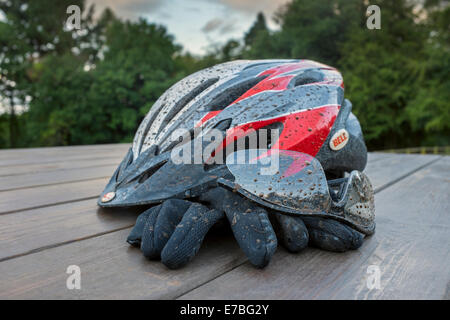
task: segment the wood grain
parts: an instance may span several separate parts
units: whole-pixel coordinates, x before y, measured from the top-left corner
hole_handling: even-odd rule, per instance
[[[74,162],[79,161],[92,159],[119,158],[124,157],[130,145],[128,144],[116,144],[118,145],[91,146],[69,147],[49,148],[45,148],[14,150],[16,152],[10,152],[12,150],[0,151],[0,168],[9,167],[13,170],[15,166],[40,164],[55,163],[69,160]]]
[[[91,237],[98,236],[102,234],[134,225],[137,215],[143,210],[140,208],[131,208],[103,209],[96,206],[95,200],[82,201],[42,208],[22,211],[12,214],[0,215],[0,261],[18,256],[45,249],[46,248]]]
[[[128,245],[125,241],[129,229],[77,242],[10,260],[0,262],[0,299],[120,299],[172,299],[229,270],[234,266],[242,263],[245,259],[235,242],[211,238],[207,239],[194,260],[183,269],[174,271],[168,269],[158,261],[150,261],[144,258],[139,250]],[[81,269],[81,290],[67,290],[66,285],[67,276],[66,271],[69,265],[78,265]]]
[[[105,144],[89,145],[67,146],[48,147],[30,148],[3,149],[0,149],[0,159],[7,159],[20,158],[26,156],[32,156],[37,154],[44,155],[66,154],[87,153],[94,151],[104,151],[119,150],[126,151],[132,145],[128,143],[119,143],[117,144]]]
[[[98,196],[99,196],[109,179],[110,178],[102,178],[98,179],[84,181],[44,186],[37,188],[27,188],[16,190],[0,192],[0,215],[2,214],[46,206],[68,202],[77,201],[89,198],[93,199]],[[91,201],[95,203],[95,199]]]
[[[122,160],[122,156],[112,156],[114,157],[98,158],[74,161],[72,160],[67,160],[50,163],[36,164],[17,165],[13,167],[9,166],[0,167],[0,178],[5,177],[25,175],[37,173],[44,174],[42,173],[71,169],[80,169],[97,167],[108,166],[117,166],[120,162]]]
[[[389,156],[390,155],[386,153],[374,152],[369,152],[367,155],[367,161],[368,163],[372,163],[376,161],[380,160]]]
[[[273,258],[271,264],[263,270],[256,270],[247,263],[229,272],[181,297],[183,299],[375,299],[440,299],[445,298],[450,276],[450,252],[449,248],[450,220],[450,157],[445,157],[384,190],[376,196],[377,231],[374,236],[368,238],[360,249],[342,254],[326,252],[309,248],[300,254],[290,254],[280,249]],[[381,273],[381,288],[369,290],[366,284],[368,275],[367,268],[371,265],[379,266]]]
[[[0,262],[0,298],[176,298],[191,291],[193,295],[203,288],[207,289],[215,282],[214,278],[221,279],[226,273],[240,265],[236,270],[246,269],[262,282],[255,281],[254,292],[258,292],[262,283],[271,284],[277,289],[278,282],[263,271],[244,264],[245,259],[231,235],[219,237],[209,237],[198,255],[187,267],[180,270],[170,271],[159,262],[147,261],[138,250],[129,247],[124,241],[130,229],[116,231],[132,224],[137,213],[133,211],[125,212],[99,212],[95,205],[95,199],[70,203],[80,196],[90,195],[94,197],[101,192],[107,180],[96,179],[87,181],[11,191],[0,192],[0,211],[13,207],[17,212],[0,216],[0,259],[8,259]],[[297,266],[321,274],[325,287],[334,285],[332,277],[339,277],[330,271],[328,264],[345,268],[340,273],[353,266],[353,255],[369,258],[378,247],[379,230],[376,235],[367,241],[362,249],[347,254],[334,254],[313,249],[309,249],[296,257],[304,257],[306,263],[291,262],[292,256],[278,249],[279,260],[271,262],[270,269],[280,261],[283,268]],[[388,185],[393,181],[406,182],[405,175],[436,159],[428,156],[405,157],[391,166],[386,161],[381,165],[373,165],[384,161],[384,157],[373,157],[369,156],[369,177],[377,175],[375,186]],[[82,270],[82,290],[66,290],[65,283],[67,276],[65,270],[69,264],[78,264]],[[290,282],[289,273],[273,275],[283,283],[283,277]],[[26,210],[30,205],[37,204],[49,206],[41,209]],[[313,261],[322,261],[319,256],[324,256],[327,264],[318,267]],[[211,297],[222,291],[213,285]],[[67,199],[65,204],[53,205],[62,199]],[[233,290],[242,290],[243,285],[239,285]],[[241,283],[251,283],[252,277]],[[280,296],[290,297],[291,292]],[[10,199],[4,200],[5,193]],[[121,161],[122,154],[116,158]]]
[[[415,171],[435,161],[442,156],[436,155],[419,155],[397,154],[384,154],[385,157],[376,161],[368,163],[364,172],[368,175],[375,190],[378,191],[390,185],[388,184],[394,183]]]
[[[3,191],[50,185],[71,182],[104,178],[106,179],[111,177],[118,164],[112,165],[106,165],[98,167],[76,168],[61,170],[57,170],[49,172],[39,172],[12,176],[0,177],[0,197]]]

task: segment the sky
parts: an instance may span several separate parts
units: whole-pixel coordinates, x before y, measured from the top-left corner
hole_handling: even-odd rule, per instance
[[[290,0],[87,0],[87,5],[94,4],[98,15],[106,7],[110,7],[119,18],[135,20],[141,17],[151,22],[161,24],[166,26],[170,34],[174,35],[177,43],[182,45],[184,50],[199,55],[206,53],[208,48],[215,44],[222,44],[231,38],[240,39],[255,21],[257,13],[261,11],[265,14],[269,28],[276,30],[277,26],[273,21],[272,17],[276,9]]]

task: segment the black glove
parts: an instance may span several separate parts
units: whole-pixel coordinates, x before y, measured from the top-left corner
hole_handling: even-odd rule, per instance
[[[282,239],[282,244],[291,252],[298,252],[305,248],[309,243],[326,250],[337,251],[344,251],[358,248],[362,243],[363,235],[349,227],[333,220],[318,218],[302,218],[289,216],[268,210],[237,194],[220,187],[208,191],[193,202],[185,200],[173,199],[168,200],[157,206],[150,208],[139,216],[136,223],[127,240],[130,244],[140,247],[145,257],[153,259],[160,259],[168,267],[173,269],[181,267],[191,260],[196,255],[207,232],[217,221],[226,216],[231,226],[234,235],[240,246],[252,264],[261,268],[268,264],[277,247],[277,236]]]

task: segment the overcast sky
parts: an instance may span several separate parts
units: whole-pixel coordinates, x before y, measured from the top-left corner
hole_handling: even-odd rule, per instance
[[[222,43],[231,38],[240,39],[253,23],[258,12],[261,11],[265,13],[270,28],[277,28],[271,18],[276,10],[280,5],[285,4],[289,0],[87,0],[88,4],[95,4],[97,13],[101,12],[106,7],[110,7],[117,16],[126,19],[136,19],[141,16],[151,22],[162,24],[166,26],[170,34],[174,35],[177,43],[181,44],[185,50],[195,54],[203,54],[211,44]]]

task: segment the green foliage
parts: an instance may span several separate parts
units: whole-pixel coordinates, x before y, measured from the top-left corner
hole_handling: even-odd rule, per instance
[[[450,52],[448,42],[441,36],[448,35],[434,20],[441,22],[441,15],[448,15],[448,9],[427,12],[429,20],[417,22],[420,18],[413,13],[413,9],[406,1],[398,0],[394,1],[378,1],[382,11],[382,29],[369,31],[361,29],[353,33],[343,48],[340,63],[345,79],[347,96],[353,101],[355,112],[358,116],[364,129],[366,139],[372,149],[379,149],[426,145],[448,145],[450,118],[449,112],[450,84]],[[424,15],[423,11],[417,13]]]
[[[294,0],[278,11],[275,18],[281,27],[280,31],[273,33],[271,37],[268,36],[268,32],[264,31],[260,33],[260,38],[255,40],[256,50],[253,48],[253,57],[258,51],[264,59],[270,55],[273,57],[296,58],[306,58],[320,61],[334,66],[341,57],[339,49],[349,36],[349,30],[361,25],[363,20],[365,7],[361,1],[355,0],[317,0],[313,1],[305,0]]]
[[[432,36],[428,40],[425,50],[426,57],[420,62],[421,72],[421,76],[419,80],[420,85],[415,96],[408,104],[406,111],[413,130],[420,133],[423,137],[422,144],[427,145],[439,144],[440,145],[448,145],[450,134],[450,6],[441,8],[441,1],[427,1],[426,6],[428,10],[428,19],[425,26]]]
[[[256,21],[255,22],[249,30],[244,36],[244,41],[245,45],[249,47],[253,46],[256,38],[262,33],[267,32],[269,31],[266,24],[266,20],[264,14],[260,11],[257,15]]]
[[[0,95],[3,99],[2,104],[8,107],[9,130],[8,134],[9,138],[6,146],[13,147],[23,145],[24,123],[19,124],[16,107],[26,105],[27,98],[35,97],[34,88],[37,75],[42,69],[42,60],[45,56],[54,54],[62,55],[84,41],[87,36],[76,36],[75,31],[65,30],[64,25],[67,18],[66,8],[73,4],[84,8],[84,0],[64,0],[56,2],[50,0],[34,1],[27,0],[17,1],[0,0],[0,11],[6,16],[6,21],[0,21]],[[89,30],[88,24],[93,16],[90,11],[83,20],[82,26]],[[20,117],[23,123],[25,117]]]
[[[9,122],[9,115],[5,113],[0,115],[0,146],[5,146],[5,147],[9,146],[9,130],[8,126]]]
[[[446,0],[426,0],[420,10],[410,0],[379,0],[375,2],[381,9],[381,30],[367,30],[366,25],[366,10],[368,3],[364,0],[292,0],[278,10],[274,17],[280,28],[274,32],[268,29],[264,15],[259,12],[252,27],[239,39],[231,39],[219,47],[212,48],[202,58],[183,53],[165,28],[142,20],[133,22],[120,20],[107,8],[98,20],[93,20],[93,7],[86,8],[84,0],[39,1],[21,0],[0,0],[0,10],[6,17],[6,21],[0,21],[0,99],[8,112],[0,115],[0,147],[87,144],[130,141],[140,121],[160,95],[177,80],[194,72],[221,62],[236,59],[287,58],[303,58],[317,60],[339,68],[344,77],[347,97],[352,101],[355,112],[360,120],[369,149],[380,149],[449,144],[450,128],[450,8]],[[64,29],[67,5],[79,5],[82,10],[82,32]],[[22,114],[17,111],[25,104],[29,110]]]
[[[41,60],[41,71],[37,76],[36,80],[33,84],[33,93],[34,97],[29,106],[27,123],[29,142],[30,146],[51,145],[65,145],[81,143],[83,142],[76,139],[78,126],[86,127],[80,124],[85,118],[86,101],[90,86],[92,82],[92,74],[83,71],[84,61],[80,58],[68,53],[62,56],[54,55],[50,55]],[[96,113],[98,109],[94,106],[87,111],[92,115]],[[90,130],[85,132],[87,139],[91,139],[90,134]],[[96,122],[92,120],[92,126],[95,127]]]
[[[375,3],[381,8],[382,30],[367,30],[366,25],[366,2],[361,0],[319,0],[315,1],[293,0],[277,13],[276,18],[282,29],[275,32],[261,31],[254,38],[251,47],[244,52],[244,58],[306,58],[320,61],[339,68],[344,77],[346,88],[346,95],[353,103],[353,110],[361,122],[367,143],[370,149],[379,149],[426,145],[449,145],[450,76],[449,53],[450,17],[448,1],[429,0],[421,11],[417,11],[412,2],[404,0],[380,0]]]
[[[424,58],[423,50],[424,34],[420,26],[415,23],[411,8],[407,6],[405,1],[379,1],[382,12],[382,30],[355,29],[341,50],[342,57],[339,64],[344,76],[346,87],[346,96],[354,103],[354,112],[358,117],[364,130],[366,140],[375,148],[387,148],[400,147],[420,144],[420,135],[413,132],[405,109],[407,105],[415,95],[421,84],[418,80],[420,76],[420,70],[418,62]]]
[[[123,22],[113,19],[106,30],[104,58],[95,65],[88,65],[81,57],[71,54],[60,56],[49,56],[41,62],[43,66],[39,79],[34,85],[34,93],[38,98],[30,102],[29,121],[29,136],[33,138],[30,145],[54,145],[87,144],[130,141],[137,126],[156,100],[176,79],[176,65],[172,57],[178,49],[164,28],[146,22],[142,20],[137,23]],[[86,67],[92,68],[86,72]]]

